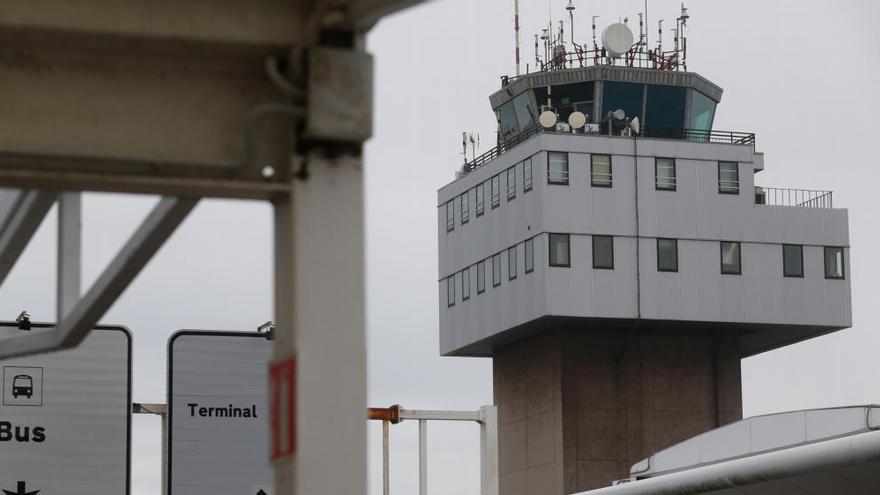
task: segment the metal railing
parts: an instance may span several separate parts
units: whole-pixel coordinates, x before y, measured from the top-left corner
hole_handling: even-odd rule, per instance
[[[405,420],[418,420],[419,429],[419,495],[427,495],[427,421],[471,421],[480,424],[481,454],[481,495],[499,495],[499,485],[498,414],[496,406],[484,406],[476,411],[445,411],[411,410],[404,409],[397,404],[388,408],[369,408],[367,416],[369,420],[382,421],[383,433],[383,495],[390,495],[390,425],[399,423]]]
[[[748,145],[754,146],[756,138],[754,133],[730,131],[686,129],[654,128],[643,127],[636,138],[669,139],[720,144]],[[537,134],[548,133],[582,135],[605,135],[611,137],[620,137],[615,134],[611,134],[600,131],[596,132],[585,131],[581,132],[559,131],[548,129],[536,125],[528,128],[513,136],[502,140],[499,144],[472,160],[464,164],[461,171],[465,175],[486,164]],[[584,129],[593,129],[589,125]]]
[[[755,204],[761,205],[780,206],[789,206],[809,208],[833,208],[833,192],[831,191],[767,187],[755,186]]]

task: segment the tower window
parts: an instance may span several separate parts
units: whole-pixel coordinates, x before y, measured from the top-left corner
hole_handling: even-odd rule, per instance
[[[455,276],[453,275],[446,279],[447,285],[447,307],[451,307],[455,305]]]
[[[657,190],[668,190],[675,191],[677,188],[676,165],[675,159],[669,158],[656,158],[655,163],[655,186]]]
[[[484,182],[477,185],[475,189],[476,211],[476,216],[478,217],[484,214],[485,182]]]
[[[549,234],[549,265],[553,267],[571,267],[570,254],[570,238],[569,234]]]
[[[591,185],[594,187],[612,187],[612,170],[611,155],[591,155]]]
[[[532,190],[533,183],[532,166],[532,158],[530,157],[523,162],[523,188],[524,194]]]
[[[454,214],[454,202],[449,200],[446,204],[446,228],[448,233],[454,230],[455,221]]]
[[[740,275],[742,271],[741,262],[741,242],[729,242],[723,241],[720,243],[721,251],[721,274],[731,274]]]
[[[477,263],[477,294],[482,294],[485,290],[485,265],[486,263],[485,260]]]
[[[501,253],[492,256],[492,263],[493,287],[497,287],[501,285]]]
[[[525,274],[531,273],[534,269],[534,239],[529,239],[524,242],[525,260]]]
[[[506,174],[507,176],[507,201],[513,200],[516,196],[516,167],[514,166],[508,169]]]
[[[614,264],[613,241],[613,236],[592,236],[593,260],[593,269],[614,269]]]
[[[718,162],[718,181],[719,193],[726,194],[739,194],[740,185],[739,178],[739,170],[737,162]]]
[[[800,245],[783,245],[783,271],[785,277],[804,277],[803,262],[803,247]]]
[[[569,185],[569,171],[568,154],[564,152],[548,152],[548,183],[552,184]]]
[[[470,299],[470,273],[469,267],[464,269],[461,273],[462,299],[464,301]]]
[[[509,280],[513,280],[517,278],[517,250],[516,246],[510,247],[507,252],[508,254],[508,272]]]
[[[657,238],[657,270],[663,272],[678,272],[678,261],[677,240],[673,239],[661,239]]]
[[[490,182],[491,208],[497,208],[500,204],[500,179],[498,175],[491,177]]]
[[[469,192],[465,191],[460,197],[461,224],[463,225],[469,222]]]
[[[844,256],[844,249],[841,247],[824,247],[825,273],[825,277],[828,279],[845,279]]]

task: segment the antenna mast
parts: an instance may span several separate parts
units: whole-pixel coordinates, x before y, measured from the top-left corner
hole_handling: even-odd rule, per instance
[[[521,76],[520,49],[520,20],[519,22],[520,13],[519,0],[514,0],[514,4],[515,14],[514,18],[515,36],[515,44],[516,42],[515,51],[516,76]]]

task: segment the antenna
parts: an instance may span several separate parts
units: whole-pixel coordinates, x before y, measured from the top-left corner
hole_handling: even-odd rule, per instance
[[[662,25],[664,21],[662,18],[658,23],[658,48],[661,55],[662,55],[663,50],[662,49],[662,35],[663,31],[662,29]]]
[[[520,28],[519,15],[520,13],[519,0],[514,0],[514,6],[515,14],[514,18],[515,38],[515,54],[516,72],[516,76],[521,76],[520,49]]]
[[[644,10],[646,30],[645,39],[645,46],[648,47],[650,46],[649,39],[649,28],[646,27],[649,26],[648,9],[648,0],[645,0],[644,5]]]
[[[573,19],[575,7],[573,3],[573,0],[569,0],[569,2],[566,9],[569,13],[570,17],[570,21],[571,41],[573,45],[575,45],[574,26],[574,17]]]

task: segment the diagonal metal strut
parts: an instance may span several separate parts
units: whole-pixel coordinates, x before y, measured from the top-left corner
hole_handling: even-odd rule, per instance
[[[35,331],[31,334],[4,341],[0,346],[0,359],[73,347],[81,341],[162,246],[198,203],[198,199],[188,199],[167,197],[162,199],[115,257],[88,291],[70,310],[65,318],[59,322],[54,330]]]
[[[56,194],[48,191],[30,190],[23,191],[10,191],[6,193],[11,195],[4,213],[4,208],[0,207],[0,285],[4,281],[44,219],[56,199]]]

